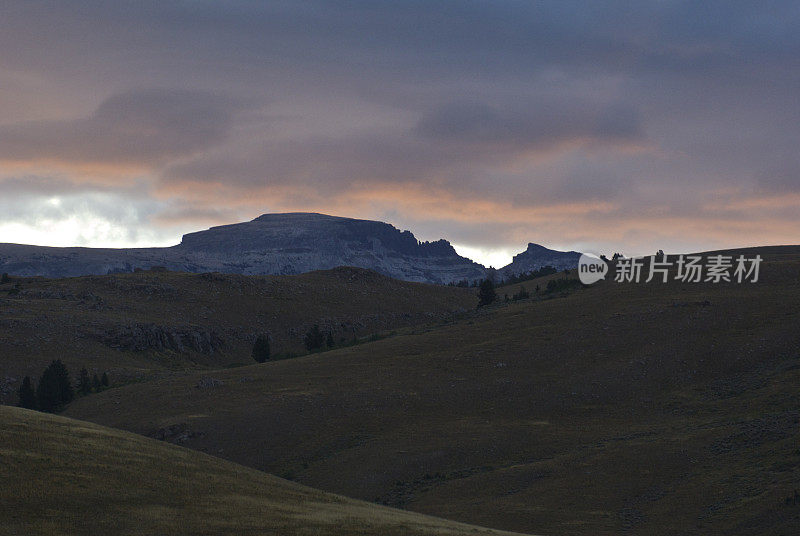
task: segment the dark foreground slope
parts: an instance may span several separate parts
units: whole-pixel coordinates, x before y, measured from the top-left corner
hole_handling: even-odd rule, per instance
[[[338,535],[420,535],[503,534],[498,532],[377,506],[314,490],[213,457],[139,436],[70,419],[14,408],[0,407],[0,429],[2,433],[2,463],[0,467],[0,535],[162,535]]]
[[[800,256],[794,252],[771,254],[758,284],[601,284],[557,299],[523,302],[443,327],[310,357],[212,373],[221,382],[209,389],[197,389],[198,375],[130,386],[80,400],[67,410],[69,415],[164,438],[327,490],[486,526],[548,534],[793,534],[800,520],[800,506],[791,498],[800,485],[800,427],[798,423],[800,366]]]
[[[245,276],[229,274],[193,274],[145,271],[136,273],[60,279],[18,278],[0,286],[0,400],[11,401],[22,377],[27,374],[37,377],[52,359],[61,358],[75,377],[82,366],[99,373],[107,370],[115,382],[157,370],[222,367],[238,363],[253,363],[249,353],[258,334],[270,335],[273,353],[304,352],[303,335],[316,323],[340,345],[379,331],[449,318],[455,312],[474,307],[476,298],[471,290],[398,281],[363,269],[341,268],[295,276]]]

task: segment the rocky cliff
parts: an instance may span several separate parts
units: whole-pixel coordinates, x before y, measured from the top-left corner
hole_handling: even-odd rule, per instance
[[[577,266],[581,253],[574,251],[563,251],[553,250],[537,244],[529,243],[527,249],[513,257],[513,262],[497,271],[501,278],[527,273],[547,266],[551,266],[559,270],[575,268]]]

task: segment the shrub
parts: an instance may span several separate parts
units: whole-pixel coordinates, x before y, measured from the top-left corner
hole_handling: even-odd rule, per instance
[[[315,324],[304,336],[304,343],[308,351],[312,352],[321,348],[325,341],[325,335],[320,331],[319,325]]]
[[[520,300],[529,298],[530,296],[529,292],[526,290],[524,286],[520,286],[519,291],[513,295],[513,300]]]
[[[77,388],[77,392],[82,395],[88,395],[91,391],[91,385],[89,376],[88,372],[86,368],[82,368],[80,372]]]
[[[29,376],[25,376],[21,385],[18,391],[19,397],[19,402],[17,406],[28,409],[37,409],[37,404],[36,395]]]
[[[252,351],[252,356],[255,361],[259,363],[263,363],[270,359],[271,353],[269,335],[259,335],[254,344]]]
[[[582,286],[579,279],[571,278],[560,278],[556,279],[549,280],[546,288],[546,292],[550,293],[560,291],[565,291],[581,287]]]
[[[535,270],[534,270],[517,274],[511,274],[505,277],[502,284],[513,284],[522,282],[557,273],[559,271],[552,266],[548,265]]]

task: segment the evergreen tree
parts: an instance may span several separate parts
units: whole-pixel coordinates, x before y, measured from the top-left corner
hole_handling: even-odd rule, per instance
[[[109,387],[110,384],[108,376],[106,372],[105,371],[102,375],[101,379],[101,383],[103,387]]]
[[[101,382],[96,373],[94,373],[92,379],[92,388],[95,392],[99,392],[101,388]]]
[[[304,343],[308,351],[314,351],[320,349],[323,345],[325,341],[325,335],[320,331],[319,325],[315,324],[304,336]]]
[[[40,379],[36,392],[39,409],[48,412],[55,412],[59,410],[66,404],[72,401],[74,397],[74,393],[70,381],[68,372],[66,368],[60,360],[54,360],[43,373]]]
[[[77,392],[82,395],[88,395],[91,391],[91,385],[89,376],[88,372],[86,368],[82,368],[80,372],[77,388]]]
[[[528,299],[531,296],[522,284],[519,288],[519,292],[515,294],[514,293],[513,299],[516,300]]]
[[[29,376],[25,376],[21,385],[18,391],[19,397],[19,402],[17,406],[28,409],[37,409],[37,404],[35,392],[31,380]]]
[[[494,284],[490,279],[486,279],[481,282],[479,293],[478,291],[479,302],[478,307],[483,306],[491,304],[496,298],[496,294]]]
[[[335,343],[332,332],[327,332],[326,344],[329,349],[334,347]]]
[[[263,363],[270,359],[271,350],[270,346],[269,335],[259,335],[254,344],[252,351],[252,358],[259,363]]]

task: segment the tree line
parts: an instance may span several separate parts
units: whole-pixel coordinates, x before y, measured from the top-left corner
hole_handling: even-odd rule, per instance
[[[110,386],[109,378],[105,371],[100,378],[95,372],[91,378],[86,368],[82,368],[79,374],[78,382],[74,390],[67,367],[59,359],[51,362],[42,374],[36,387],[30,376],[25,376],[18,391],[19,400],[18,407],[53,413],[60,411],[77,396],[84,396],[94,392],[99,392]]]
[[[314,324],[303,336],[303,342],[307,351],[311,353],[332,349],[337,346],[333,331],[327,330],[323,331],[318,324]],[[271,340],[269,334],[261,334],[256,337],[252,350],[251,356],[257,363],[264,363],[272,358],[279,359],[285,358],[288,356],[295,357],[295,354],[281,354],[273,356],[271,350]],[[346,346],[349,344],[344,337],[340,337],[339,346]],[[354,331],[353,335],[352,344],[356,344],[356,336]],[[373,333],[373,339],[379,336]]]
[[[579,279],[568,277],[568,270],[564,270],[564,277],[550,279],[543,291],[537,283],[534,292],[536,295],[563,292],[574,289],[580,288],[583,286]],[[497,299],[496,284],[490,279],[485,279],[480,282],[478,294],[478,308],[494,303]],[[514,294],[510,299],[507,293],[504,297],[506,302],[512,301],[516,301],[529,298],[532,295],[526,290],[525,286],[521,285],[518,292]]]
[[[526,272],[522,272],[518,274],[510,274],[498,280],[491,272],[486,279],[476,279],[471,282],[465,279],[455,282],[449,282],[446,286],[451,286],[465,288],[478,288],[487,279],[489,279],[498,286],[513,284],[538,278],[554,274],[560,271],[551,265],[547,265],[540,268]]]

